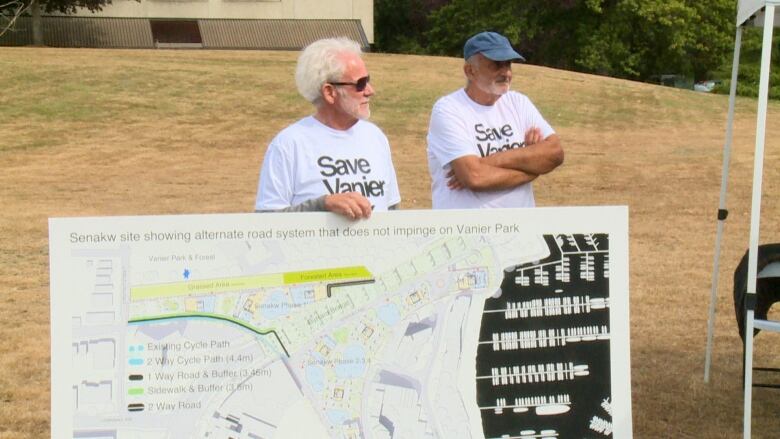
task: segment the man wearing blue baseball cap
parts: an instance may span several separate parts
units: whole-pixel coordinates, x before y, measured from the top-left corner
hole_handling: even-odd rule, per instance
[[[495,32],[482,32],[471,37],[464,46],[466,86],[438,100],[433,107],[427,139],[429,168],[432,179],[432,204],[434,209],[498,207],[535,207],[531,182],[540,175],[549,173],[562,163],[564,154],[559,138],[537,109],[525,95],[510,90],[513,61],[524,61],[523,57],[513,49],[507,38]]]

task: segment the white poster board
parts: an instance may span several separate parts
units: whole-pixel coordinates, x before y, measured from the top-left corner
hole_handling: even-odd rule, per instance
[[[369,221],[351,222],[327,213],[201,215],[50,219],[51,320],[52,334],[52,438],[172,439],[187,438],[510,438],[631,437],[628,281],[628,214],[626,206],[452,211],[402,211],[374,214]]]

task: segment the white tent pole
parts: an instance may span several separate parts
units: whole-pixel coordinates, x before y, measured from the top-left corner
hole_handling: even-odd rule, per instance
[[[754,311],[750,309],[746,311],[745,327],[744,370],[744,401],[743,424],[743,439],[751,439],[751,421],[752,417],[751,413],[752,405],[752,366],[753,344]]]
[[[751,426],[752,382],[752,358],[754,319],[753,305],[755,301],[757,270],[757,254],[759,240],[762,182],[767,105],[768,101],[768,88],[775,9],[774,4],[766,4],[764,12],[764,25],[760,76],[758,98],[758,112],[757,116],[753,182],[750,233],[748,267],[747,299],[748,306],[745,331],[745,361],[743,438],[750,438]]]
[[[724,224],[728,213],[726,209],[726,198],[733,128],[736,92],[737,87],[742,33],[742,26],[736,26],[735,45],[732,66],[726,134],[723,150],[722,174],[715,248],[711,286],[711,292],[709,310],[704,375],[704,382],[708,384],[711,363],[714,327],[715,313],[717,298],[719,270],[719,262]]]

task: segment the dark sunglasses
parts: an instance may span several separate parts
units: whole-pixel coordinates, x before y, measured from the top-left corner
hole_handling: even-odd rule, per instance
[[[347,82],[328,82],[332,85],[337,86],[348,86],[346,85],[354,86],[357,92],[363,92],[367,86],[370,80],[370,76],[360,77],[355,83]]]

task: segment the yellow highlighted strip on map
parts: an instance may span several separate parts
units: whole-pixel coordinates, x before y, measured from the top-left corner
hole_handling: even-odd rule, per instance
[[[256,288],[266,288],[299,283],[341,281],[353,279],[362,279],[371,278],[371,274],[365,266],[354,266],[350,267],[339,267],[326,269],[252,276],[218,279],[200,280],[130,287],[131,301],[181,296],[195,294],[223,293]]]
[[[231,278],[191,281],[130,287],[131,300],[139,300],[156,298],[171,297],[201,293],[218,293],[246,289],[278,286],[283,284],[283,278],[281,274],[263,275]]]
[[[363,266],[355,266],[351,267],[346,267],[306,271],[296,272],[284,273],[284,284],[290,284],[329,281],[341,281],[349,279],[364,278],[371,278],[371,273]]]

